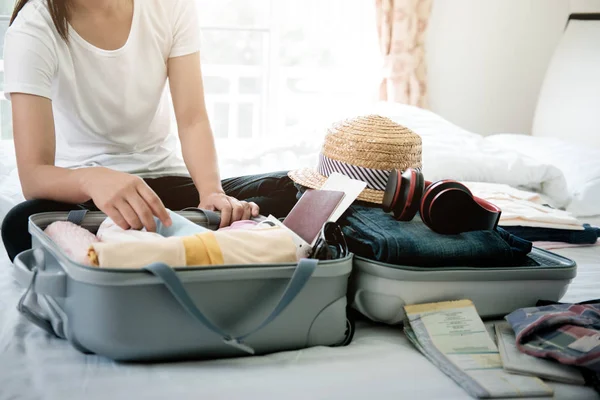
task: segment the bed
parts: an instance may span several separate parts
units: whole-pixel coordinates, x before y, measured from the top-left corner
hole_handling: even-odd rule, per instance
[[[75,399],[101,400],[112,399],[243,399],[252,398],[275,399],[329,399],[333,398],[356,399],[373,398],[388,399],[470,399],[468,395],[420,354],[406,339],[399,328],[382,326],[362,322],[358,324],[354,339],[349,346],[342,348],[315,348],[253,358],[151,365],[121,365],[99,357],[78,353],[67,342],[49,337],[39,329],[20,317],[15,307],[23,290],[12,280],[12,268],[3,250],[0,250],[0,399],[54,400]],[[573,248],[555,251],[579,261],[579,271],[563,300],[574,302],[599,297],[600,277],[600,248]],[[559,384],[553,384],[556,399],[596,399],[600,397],[592,388]]]
[[[253,358],[151,365],[120,365],[97,356],[80,354],[66,342],[50,337],[18,315],[16,305],[23,290],[13,281],[12,268],[4,250],[0,248],[0,399],[98,399],[165,398],[188,399],[285,398],[312,399],[339,398],[354,399],[375,398],[469,399],[467,394],[412,347],[399,328],[359,322],[353,342],[345,348],[316,348]],[[594,151],[563,143],[558,146],[564,165],[555,161],[556,144],[530,136],[508,134],[485,138],[462,129],[432,113],[409,106],[381,104],[368,111],[383,114],[418,132],[423,138],[424,173],[431,180],[449,177],[470,181],[496,182],[539,192],[548,202],[571,210],[584,222],[600,225],[599,201],[595,201],[594,174],[599,175],[591,160],[583,171],[572,170],[564,159],[581,157],[581,152]],[[260,156],[249,159],[234,157],[223,159],[224,170],[233,175],[241,170],[257,172],[274,168],[293,168],[312,164],[319,150],[318,141],[301,141],[267,147]],[[600,246],[553,250],[578,262],[578,273],[563,300],[571,302],[600,298]],[[0,213],[22,199],[14,163],[10,161],[10,144],[4,142],[4,176],[0,178]],[[600,398],[592,388],[555,384],[556,398],[581,399]],[[531,141],[535,142],[535,151],[525,150],[531,148]],[[600,156],[585,159],[600,160]]]
[[[23,289],[13,281],[12,268],[4,250],[0,248],[0,399],[129,399],[134,398],[155,399],[173,398],[182,399],[290,398],[307,399],[344,398],[349,399],[380,398],[467,399],[471,397],[422,356],[408,341],[399,328],[359,322],[353,342],[345,348],[316,348],[252,358],[150,365],[117,364],[103,358],[79,353],[65,341],[51,338],[21,317],[15,308]],[[465,131],[432,113],[407,106],[393,105],[378,105],[373,111],[390,117],[412,128],[424,138],[424,171],[431,180],[451,176],[466,180],[496,182],[539,191],[547,201],[568,208],[575,196],[581,196],[581,183],[571,183],[562,168],[547,162],[538,154],[522,154],[510,148],[515,140],[536,140],[505,135],[506,143],[498,139],[491,140]],[[553,251],[578,261],[578,273],[563,300],[571,302],[600,298],[600,246],[558,249]],[[310,164],[318,152],[318,144],[297,143],[281,145],[265,151],[266,155],[252,160],[226,159],[226,169],[235,174],[237,164],[254,165],[255,172],[272,166],[261,165],[261,159],[277,165],[279,156],[290,162],[289,153],[294,155],[296,164],[282,165],[290,168]],[[555,398],[582,399],[600,398],[591,388],[558,384],[553,384],[556,392]],[[0,193],[9,205],[19,200],[18,181],[13,167],[4,178]],[[578,214],[582,221],[600,225],[600,211],[597,216]],[[539,154],[543,146],[536,146]]]
[[[51,338],[18,315],[16,305],[23,290],[13,281],[12,268],[4,250],[0,248],[0,399],[52,400],[75,399],[101,400],[134,399],[245,399],[249,398],[278,399],[362,399],[366,398],[395,399],[470,399],[466,393],[418,352],[408,341],[399,328],[359,322],[351,345],[341,348],[314,348],[259,357],[197,362],[141,365],[118,364],[97,356],[80,354],[65,341]],[[422,135],[424,172],[428,179],[454,178],[467,181],[499,183],[538,192],[548,204],[568,209],[583,222],[600,225],[600,150],[562,138],[508,134],[485,137],[463,130],[431,112],[401,105],[379,104],[372,108],[348,113],[381,113]],[[314,165],[319,149],[318,134],[292,142],[265,145],[264,152],[249,157],[242,151],[220,152],[223,176]],[[600,246],[554,249],[553,251],[577,261],[579,271],[562,301],[574,302],[600,298]],[[10,143],[0,143],[0,220],[14,203],[22,200]],[[599,399],[600,395],[588,387],[554,384],[556,399]],[[545,103],[544,114],[552,114]]]

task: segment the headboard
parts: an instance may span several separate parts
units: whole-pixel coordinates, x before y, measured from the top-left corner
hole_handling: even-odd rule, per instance
[[[600,13],[570,14],[564,34],[557,47],[549,66],[541,89],[535,114],[532,132],[533,136],[562,138],[573,143],[600,148]]]

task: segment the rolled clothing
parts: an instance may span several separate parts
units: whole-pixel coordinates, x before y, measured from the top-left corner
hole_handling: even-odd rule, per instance
[[[47,226],[44,232],[70,259],[80,264],[89,265],[87,254],[88,248],[94,243],[98,243],[99,239],[92,233],[86,229],[71,222],[65,221],[56,221]]]
[[[152,241],[135,241],[124,243],[94,243],[89,247],[88,255],[91,265],[102,268],[141,268],[151,263],[162,262],[172,267],[226,265],[276,264],[297,262],[296,246],[290,234],[283,229],[276,227],[266,227],[258,229],[236,229],[221,231],[209,231],[191,236],[162,238]]]
[[[461,266],[468,267],[496,267],[538,265],[535,261],[526,256],[532,251],[532,243],[512,235],[500,228],[496,230],[474,231],[453,235],[438,234],[427,227],[418,216],[407,222],[398,221],[378,207],[353,204],[340,220],[350,251],[356,255],[381,262],[397,265],[428,267]]]
[[[511,226],[503,227],[506,231],[523,239],[531,241],[556,242],[560,242],[574,244],[595,244],[600,236],[600,228],[591,226],[590,224],[583,224],[583,230],[571,230],[557,229],[539,228],[520,226]]]

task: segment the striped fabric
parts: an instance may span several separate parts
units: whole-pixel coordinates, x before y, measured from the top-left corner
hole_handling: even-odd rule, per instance
[[[516,335],[516,345],[521,352],[536,357],[554,359],[563,364],[579,366],[595,372],[600,372],[600,303],[593,304],[559,304],[519,309],[504,317],[511,325]],[[587,348],[576,345],[584,339],[586,345],[591,341],[592,345]]]
[[[319,156],[319,160],[317,169],[320,174],[328,178],[332,173],[337,172],[357,180],[362,181],[367,183],[367,188],[375,190],[383,191],[385,190],[390,173],[390,171],[373,169],[353,165],[340,161],[332,159],[321,153]]]

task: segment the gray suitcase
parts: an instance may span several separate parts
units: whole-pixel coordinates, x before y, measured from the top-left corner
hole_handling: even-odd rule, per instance
[[[392,325],[401,324],[404,319],[404,305],[466,299],[472,300],[480,316],[484,318],[502,317],[519,308],[535,306],[538,300],[559,301],[578,271],[574,261],[535,247],[529,256],[540,265],[499,268],[446,267],[440,268],[428,268],[387,264],[370,260],[359,256],[354,256],[354,270],[349,286],[349,300],[352,307],[371,320]]]
[[[82,226],[95,232],[105,217],[102,213],[59,213],[39,213],[29,219],[29,228],[33,244],[32,249],[19,254],[15,260],[16,279],[27,289],[18,306],[22,313],[40,327],[60,338],[66,339],[81,352],[98,354],[118,361],[157,361],[225,357],[261,354],[319,346],[333,346],[345,344],[351,334],[346,317],[346,298],[348,279],[352,269],[352,256],[330,261],[302,260],[300,264],[170,268],[163,264],[154,264],[142,269],[112,270],[87,267],[73,262],[42,232],[53,221],[79,219]],[[209,226],[215,214],[183,211],[181,215],[201,225]]]

